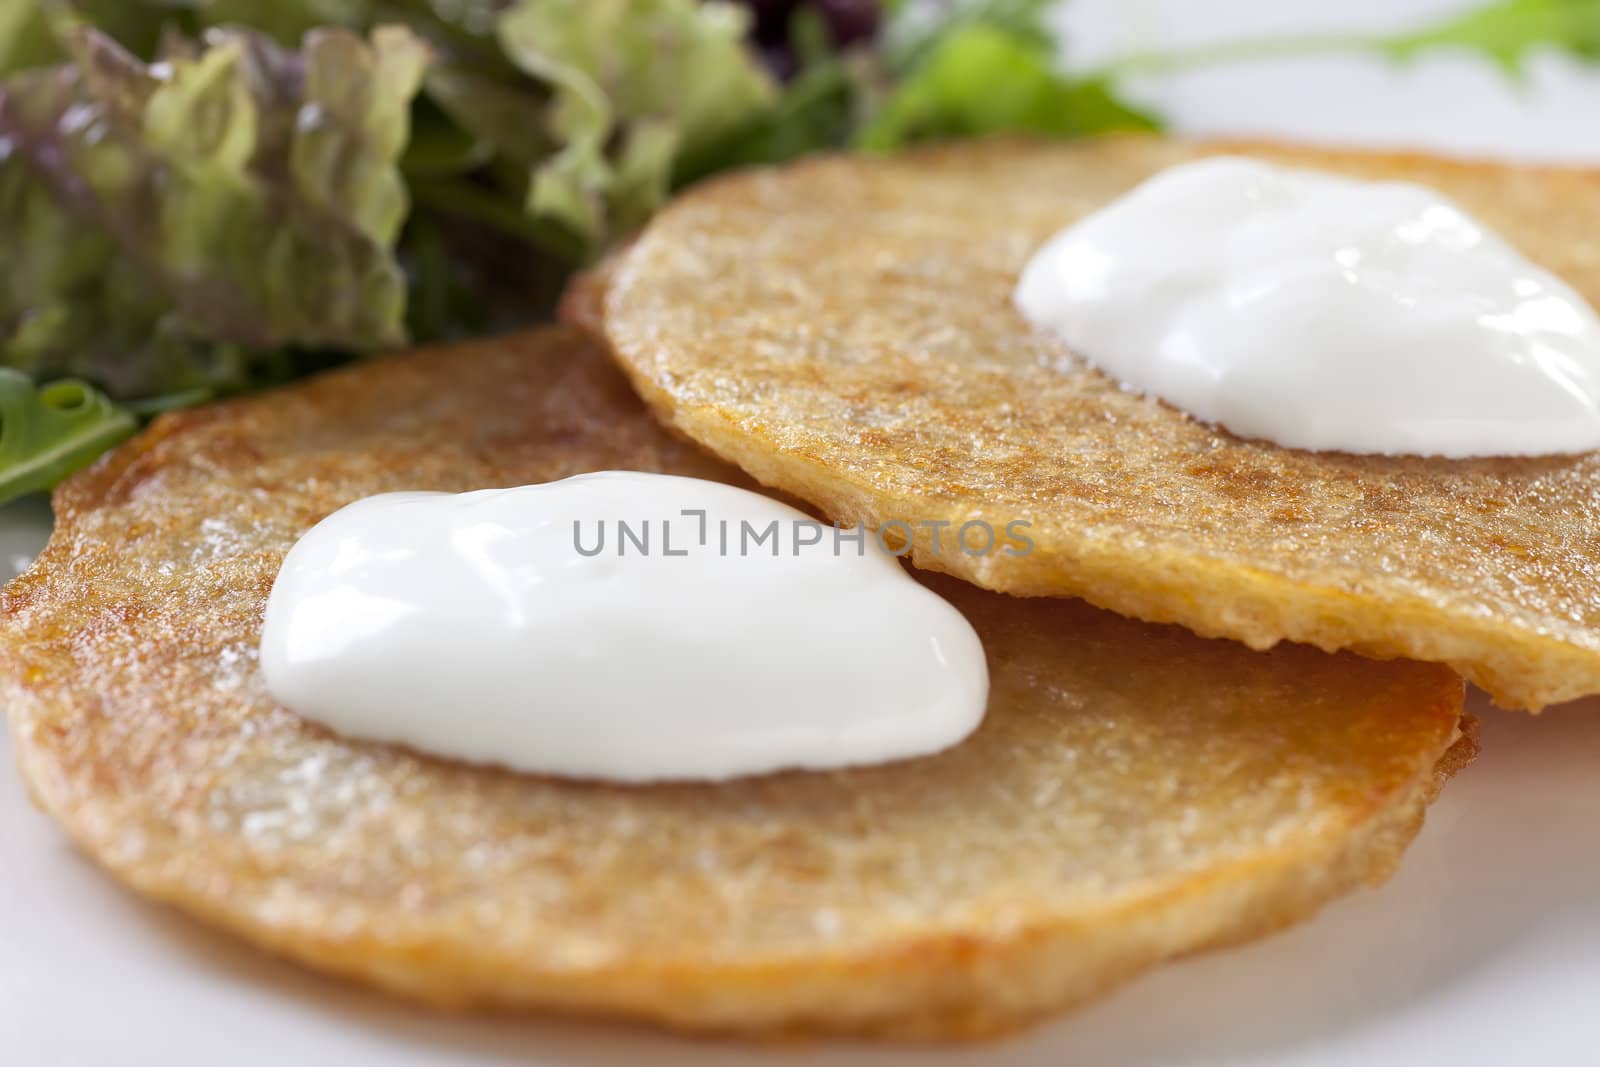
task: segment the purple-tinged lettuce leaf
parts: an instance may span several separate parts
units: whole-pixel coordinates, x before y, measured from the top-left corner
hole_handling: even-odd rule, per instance
[[[407,30],[378,27],[366,41],[345,30],[318,30],[295,53],[249,31],[214,31],[156,63],[143,63],[102,33],[80,26],[63,37],[71,63],[14,74],[0,86],[0,271],[0,360],[39,375],[85,375],[120,397],[243,384],[252,354],[296,346],[366,350],[403,343],[406,284],[392,249],[409,205],[396,163],[407,142],[410,106],[430,59],[427,47]]]

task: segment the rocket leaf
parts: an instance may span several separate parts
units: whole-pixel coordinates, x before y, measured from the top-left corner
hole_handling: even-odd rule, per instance
[[[1600,0],[1501,0],[1444,21],[1385,41],[1381,50],[1398,59],[1407,59],[1434,48],[1461,48],[1484,54],[1511,75],[1520,75],[1529,54],[1542,47],[1563,50],[1587,61],[1600,61]]]
[[[107,397],[80,381],[62,380],[38,388],[25,373],[0,367],[0,502],[51,486],[133,433],[138,424],[133,415],[117,407]]]

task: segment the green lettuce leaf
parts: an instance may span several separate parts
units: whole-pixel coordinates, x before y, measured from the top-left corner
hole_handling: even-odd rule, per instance
[[[785,88],[777,103],[721,137],[680,154],[673,171],[673,186],[683,186],[720,171],[738,167],[783,163],[813,152],[841,148],[849,145],[875,92],[876,73],[868,55],[832,57],[803,69]]]
[[[99,454],[131,435],[137,427],[137,418],[82,381],[62,380],[38,388],[27,375],[14,369],[0,367],[0,504],[22,494],[52,488],[59,480],[95,459]]]
[[[144,64],[101,32],[76,26],[62,37],[72,63],[15,74],[0,86],[0,231],[12,235],[0,249],[0,361],[43,378],[66,374],[88,377],[121,399],[190,390],[225,390],[247,384],[256,355],[295,346],[366,350],[403,343],[406,288],[393,248],[409,205],[397,163],[409,137],[410,106],[430,58],[425,44],[403,28],[378,28],[366,41],[345,30],[316,30],[296,54],[248,31],[210,31],[202,43],[177,46],[160,63]]]
[[[549,96],[536,87],[496,78],[456,64],[445,62],[431,71],[425,85],[429,100],[472,145],[476,161],[465,168],[470,170],[494,157],[506,160],[522,168],[524,180],[533,166],[555,153],[560,146],[538,120],[545,108]]]
[[[592,242],[640,224],[665,198],[679,153],[694,153],[771,106],[777,95],[775,83],[758,67],[742,41],[749,24],[746,11],[731,4],[690,0],[518,0],[500,17],[497,34],[506,53],[524,73],[550,88],[550,101],[539,117],[545,134],[561,148],[533,168],[526,201],[533,215],[556,220]]]
[[[1001,32],[1035,56],[1052,56],[1057,48],[1057,37],[1048,24],[1049,15],[1061,0],[944,0],[933,3],[896,3],[890,5],[891,15],[884,32],[883,55],[890,69],[902,75],[915,69],[946,39],[973,27],[983,27]]]
[[[857,136],[857,147],[882,151],[921,139],[981,136],[1008,131],[1050,136],[1078,136],[1116,130],[1154,130],[1160,125],[1153,117],[1118,99],[1105,79],[1073,79],[1057,71],[1053,39],[1025,16],[1040,14],[1038,3],[997,4],[1001,18],[985,21],[982,5],[974,5],[969,17],[955,20],[928,40],[902,43],[900,54],[908,66],[882,108]]]

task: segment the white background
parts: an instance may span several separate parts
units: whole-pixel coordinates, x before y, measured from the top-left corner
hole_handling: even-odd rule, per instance
[[[1203,133],[1254,134],[1337,143],[1422,147],[1464,155],[1600,163],[1600,68],[1549,52],[1535,56],[1520,87],[1474,54],[1442,51],[1400,66],[1369,56],[1334,56],[1254,62],[1134,84],[1132,95],[1153,105],[1182,129]],[[1077,67],[1096,67],[1129,52],[1317,32],[1370,33],[1402,30],[1477,6],[1461,0],[1072,0],[1061,8],[1065,55]]]
[[[1533,719],[1486,710],[1483,759],[1447,790],[1394,882],[1330,907],[1318,920],[1257,945],[1168,967],[1078,1014],[1007,1043],[963,1049],[892,1050],[833,1045],[757,1051],[739,1045],[695,1043],[633,1030],[549,1021],[491,1022],[435,1016],[302,973],[129,897],[79,859],[47,821],[29,808],[0,741],[0,1061],[20,1067],[435,1067],[496,1064],[585,1065],[865,1064],[929,1067],[1155,1064],[1311,1065],[1596,1063],[1600,1043],[1600,704],[1589,702]],[[1136,92],[1191,130],[1426,146],[1469,154],[1600,161],[1600,74],[1553,56],[1540,58],[1520,91],[1470,56],[1442,56],[1399,69],[1361,57],[1269,63],[1143,83]],[[1095,64],[1128,49],[1305,30],[1389,28],[1460,7],[1451,0],[1143,0],[1076,0],[1061,14],[1072,60]],[[33,551],[48,518],[36,508],[0,510],[0,562]]]

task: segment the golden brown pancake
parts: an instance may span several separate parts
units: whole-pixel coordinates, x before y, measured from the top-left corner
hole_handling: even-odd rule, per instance
[[[846,522],[951,522],[936,557],[930,528],[916,528],[915,562],[1009,594],[1082,597],[1116,612],[1268,647],[1281,640],[1448,663],[1508,707],[1533,708],[1600,690],[1600,456],[1457,461],[1300,452],[1235,437],[1155,400],[1128,393],[1019,316],[1010,299],[1019,270],[1044,239],[1166,166],[1230,147],[1129,137],[1073,144],[971,141],[893,158],[828,158],[712,181],[671,205],[626,252],[569,297],[568,313],[605,337],[648,402],[675,426],[757,477]],[[1273,160],[1365,176],[1412,179],[1441,189],[1600,305],[1600,173],[1475,165],[1436,159],[1254,145],[1239,149]],[[1032,554],[966,556],[948,539],[957,526],[977,518],[998,529],[1014,519],[1031,521]]]
[[[323,515],[364,494],[406,488],[456,490],[540,481],[599,468],[632,468],[737,480],[739,475],[660,430],[606,359],[568,333],[556,330],[370,364],[263,397],[169,417],[57,492],[57,532],[33,568],[6,589],[0,633],[0,690],[32,793],[87,853],[132,887],[302,962],[440,1005],[530,1006],[636,1017],[686,1028],[963,1035],[991,1032],[1078,1001],[1168,957],[1270,931],[1309,914],[1335,894],[1388,875],[1444,776],[1472,750],[1456,736],[1462,684],[1443,668],[1283,647],[1267,654],[1117,617],[1074,601],[1014,600],[938,576],[929,583],[965,611],[986,641],[994,686],[987,721],[969,742],[933,758],[834,773],[788,773],[715,785],[623,787],[512,774],[342,739],[304,722],[265,694],[255,658],[263,606],[285,550]]]

